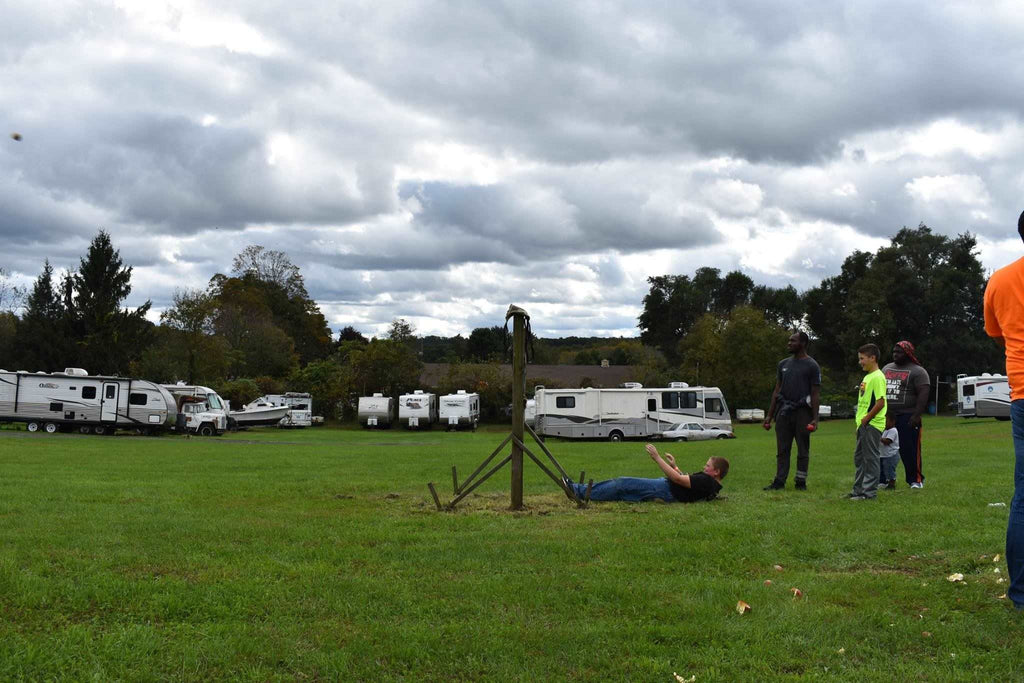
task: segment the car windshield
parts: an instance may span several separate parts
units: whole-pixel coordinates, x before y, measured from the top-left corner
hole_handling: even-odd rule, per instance
[[[222,409],[222,405],[220,399],[218,395],[214,393],[210,393],[205,397],[211,408],[215,410],[219,410]]]
[[[676,423],[671,426],[667,431],[677,431],[683,428],[683,427],[682,423]]]

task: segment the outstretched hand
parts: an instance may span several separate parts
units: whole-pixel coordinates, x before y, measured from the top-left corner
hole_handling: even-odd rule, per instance
[[[656,448],[653,444],[647,443],[645,449],[652,459],[652,460],[656,460],[659,456],[658,452]]]
[[[666,452],[662,457],[668,463],[674,468],[676,467],[676,462],[672,454]]]

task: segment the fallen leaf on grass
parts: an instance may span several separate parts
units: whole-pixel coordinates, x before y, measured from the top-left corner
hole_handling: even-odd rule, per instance
[[[802,598],[803,594],[801,590],[795,587],[794,587],[789,590],[793,595],[794,600]]]
[[[765,586],[769,586],[772,585],[772,581],[769,579],[767,580],[765,580],[763,585]]]
[[[1000,555],[998,554],[994,556],[993,561],[994,562],[998,562],[1000,559]]]
[[[747,603],[741,600],[737,602],[736,609],[737,612],[742,615],[748,613],[752,610],[751,606]]]
[[[781,565],[777,564],[773,566],[775,570],[780,572],[783,571],[783,567]]]
[[[1002,600],[1007,598],[1007,594],[1005,593],[996,598]]]
[[[844,654],[845,652],[845,648],[841,648],[837,651],[838,653],[839,654]]]
[[[677,673],[673,672],[673,675],[678,683],[695,683],[696,679],[696,675],[693,675],[689,678],[685,679],[678,675]]]
[[[921,635],[926,638],[928,638],[932,636],[932,633],[927,631],[923,631]]]
[[[956,583],[957,582],[963,582],[965,576],[961,573],[955,573],[946,578],[948,581]]]
[[[997,583],[1004,583],[1006,579],[1002,578],[1002,577],[997,580]]]
[[[999,574],[1001,571],[999,567],[995,567],[997,568],[994,568],[993,573]]]

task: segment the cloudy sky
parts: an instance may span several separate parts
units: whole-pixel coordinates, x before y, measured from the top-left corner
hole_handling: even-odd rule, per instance
[[[501,323],[509,302],[527,308],[540,335],[633,335],[649,275],[692,272],[703,265],[742,270],[759,283],[807,288],[834,273],[853,248],[873,250],[902,226],[923,223],[944,234],[976,233],[986,268],[997,268],[1024,253],[1014,225],[1024,203],[1024,16],[1018,3],[920,2],[647,2],[359,1],[290,3],[255,0],[136,2],[13,0],[0,23],[0,119],[23,140],[0,140],[0,265],[25,285],[37,276],[46,257],[58,268],[74,267],[99,228],[106,229],[134,271],[132,304],[151,299],[157,314],[178,287],[202,287],[249,243],[285,251],[301,269],[309,290],[335,329],[348,325],[374,335],[396,316],[411,320],[419,333],[448,335]]]

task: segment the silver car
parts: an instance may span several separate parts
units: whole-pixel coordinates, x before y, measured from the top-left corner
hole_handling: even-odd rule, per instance
[[[682,441],[696,441],[716,439],[723,439],[734,438],[734,434],[731,432],[718,427],[708,426],[704,426],[698,423],[679,423],[674,425],[668,430],[662,432],[662,438],[667,440]]]

